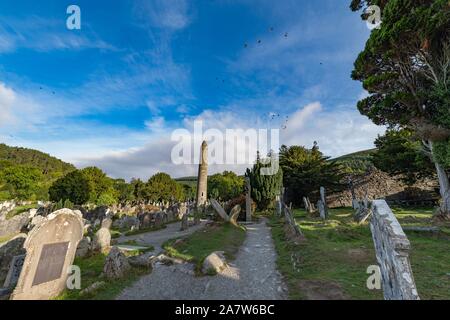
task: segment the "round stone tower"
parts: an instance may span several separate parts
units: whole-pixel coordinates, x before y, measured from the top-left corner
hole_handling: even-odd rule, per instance
[[[207,153],[208,149],[207,142],[203,141],[201,148],[200,160],[198,173],[197,190],[197,201],[196,203],[197,207],[205,205],[207,200],[207,177],[208,173],[207,172],[208,168],[207,159]]]

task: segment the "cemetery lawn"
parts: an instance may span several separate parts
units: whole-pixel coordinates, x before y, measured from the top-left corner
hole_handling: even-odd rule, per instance
[[[75,258],[74,265],[80,266],[81,272],[81,290],[71,290],[66,289],[63,293],[56,298],[56,300],[112,300],[125,288],[129,286],[136,281],[142,276],[151,272],[151,269],[140,268],[132,267],[131,269],[124,278],[112,281],[100,276],[103,272],[103,270],[106,254],[101,253],[85,258]],[[99,281],[104,281],[106,284],[94,293],[87,295],[80,295],[80,291]],[[134,251],[126,254],[127,255],[134,255],[139,253]]]
[[[306,240],[296,245],[285,240],[282,222],[275,217],[271,218],[272,233],[278,255],[277,264],[289,288],[290,299],[384,299],[381,290],[367,290],[366,281],[369,276],[366,272],[368,266],[377,264],[370,230],[368,224],[359,225],[353,222],[352,216],[354,212],[352,208],[330,209],[330,219],[326,221],[310,216],[303,210],[294,210],[295,218],[305,235]],[[436,223],[431,220],[433,210],[428,208],[406,209],[392,208],[402,226],[437,226],[441,229],[438,233],[406,231],[407,236],[411,243],[410,259],[414,277],[421,299],[450,299],[450,223]]]
[[[204,260],[209,254],[215,251],[224,251],[224,254],[227,260],[234,260],[236,255],[246,236],[246,233],[244,228],[234,226],[230,223],[217,223],[217,222],[207,226],[203,229],[197,231],[191,235],[181,240],[177,239],[172,239],[163,244],[163,247],[169,256],[187,261],[196,264],[196,269],[198,273]]]

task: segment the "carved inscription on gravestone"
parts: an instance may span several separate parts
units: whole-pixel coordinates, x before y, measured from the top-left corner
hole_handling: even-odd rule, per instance
[[[42,249],[39,261],[33,282],[33,286],[48,282],[60,278],[62,274],[64,264],[69,244],[69,242],[60,242],[62,243],[45,244]]]

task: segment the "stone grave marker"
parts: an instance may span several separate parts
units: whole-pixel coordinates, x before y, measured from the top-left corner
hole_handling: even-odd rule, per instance
[[[181,219],[181,226],[180,230],[183,231],[188,229],[188,213],[185,213]]]
[[[326,219],[326,213],[324,205],[322,201],[323,200],[318,200],[317,205],[318,210],[320,215],[320,218],[324,220]]]
[[[26,255],[24,254],[22,255],[14,256],[11,262],[10,268],[6,277],[3,287],[9,289],[13,289],[16,285],[18,281],[23,265]]]
[[[251,204],[251,191],[250,178],[248,177],[245,178],[246,182],[246,220],[247,222],[251,222],[252,218],[251,217],[252,213]]]
[[[409,258],[410,243],[403,231],[398,221],[385,200],[375,200],[373,203],[373,210],[370,227],[375,248],[376,256],[381,271],[382,281],[382,287],[385,300],[418,300],[419,298],[410,263]]]
[[[227,214],[223,208],[215,199],[211,199],[211,204],[217,213],[227,222],[231,221],[230,220],[230,218]]]
[[[73,211],[69,209],[62,209],[50,214],[44,222],[31,230],[24,244],[27,253],[17,285],[11,296],[11,300],[48,300],[60,294],[65,288],[69,268],[73,263],[77,247],[79,242],[83,236],[83,222],[81,213],[78,211]]]
[[[325,189],[324,187],[320,187],[320,196],[323,206],[325,215],[325,219],[329,218],[328,217],[328,208],[326,200],[326,194]]]
[[[230,212],[230,221],[233,225],[238,226],[238,224],[237,220],[241,211],[241,207],[238,203],[236,206],[234,206]]]

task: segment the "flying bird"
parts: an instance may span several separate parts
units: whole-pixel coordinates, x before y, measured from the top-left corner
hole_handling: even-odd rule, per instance
[[[286,38],[288,37],[288,33],[286,32],[284,35],[285,39]]]

